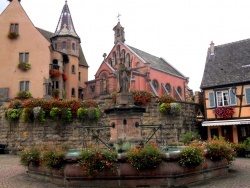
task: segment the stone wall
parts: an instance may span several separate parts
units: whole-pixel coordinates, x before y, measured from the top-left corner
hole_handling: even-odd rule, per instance
[[[29,123],[25,123],[21,120],[18,122],[9,122],[4,117],[4,112],[8,105],[7,101],[0,103],[0,144],[8,144],[7,150],[11,153],[16,153],[21,150],[26,146],[48,144],[54,143],[58,144],[63,143],[67,143],[71,148],[78,149],[84,147],[88,144],[98,145],[102,146],[109,141],[111,128],[104,127],[106,128],[100,130],[85,128],[82,126],[88,126],[92,127],[95,125],[109,126],[109,118],[106,113],[102,113],[102,117],[97,121],[91,122],[86,121],[82,122],[76,120],[72,123],[69,124],[61,121],[56,122],[48,119],[44,124],[40,124],[37,122]],[[199,107],[198,104],[182,102],[181,105],[181,116],[164,116],[158,111],[159,103],[152,103],[146,106],[146,112],[142,114],[140,125],[156,125],[156,127],[146,128],[142,128],[142,136],[146,142],[150,136],[152,141],[156,141],[160,144],[169,144],[180,140],[179,135],[191,130],[199,130],[200,124],[196,120],[196,114]],[[153,134],[158,125],[162,124],[162,129],[158,130]],[[101,105],[102,112],[105,105]]]

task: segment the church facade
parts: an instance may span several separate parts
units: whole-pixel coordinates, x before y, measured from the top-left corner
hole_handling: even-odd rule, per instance
[[[88,65],[85,58],[80,44],[81,41],[75,30],[67,2],[65,4],[59,19],[58,24],[54,33],[35,27],[18,0],[12,0],[5,10],[0,14],[0,23],[1,27],[0,34],[0,39],[1,43],[0,48],[0,89],[4,89],[7,91],[9,99],[14,99],[21,92],[28,92],[35,98],[52,98],[57,94],[60,99],[74,99],[83,98],[83,89],[88,78]]]
[[[191,91],[188,87],[188,78],[184,76],[181,72],[176,69],[165,60],[133,47],[125,44],[125,34],[124,29],[121,25],[119,20],[117,24],[113,29],[114,33],[114,45],[109,54],[104,54],[104,60],[101,64],[95,75],[95,79],[85,82],[86,86],[85,91],[85,98],[98,99],[104,99],[113,93],[120,91],[121,87],[119,83],[119,67],[125,67],[128,79],[129,85],[129,90],[140,90],[147,91],[152,93],[156,96],[161,96],[165,94],[171,95],[177,100],[186,101]]]

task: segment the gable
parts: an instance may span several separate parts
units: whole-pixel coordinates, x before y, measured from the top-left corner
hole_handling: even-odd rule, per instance
[[[115,73],[113,68],[110,66],[105,62],[103,62],[100,66],[95,75],[95,78],[99,78],[102,73],[105,72],[106,72],[110,75]]]

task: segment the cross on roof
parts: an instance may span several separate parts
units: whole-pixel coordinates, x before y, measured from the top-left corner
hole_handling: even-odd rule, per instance
[[[117,19],[118,17],[118,22],[120,22],[120,18],[121,14],[118,13]]]

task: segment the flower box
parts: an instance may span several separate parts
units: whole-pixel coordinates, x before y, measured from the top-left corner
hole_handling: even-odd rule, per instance
[[[219,107],[215,108],[214,113],[218,116],[219,116],[224,119],[226,119],[230,117],[234,114],[234,108],[231,106],[222,106],[224,107]]]

